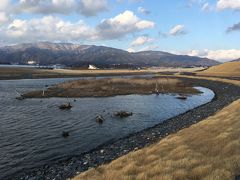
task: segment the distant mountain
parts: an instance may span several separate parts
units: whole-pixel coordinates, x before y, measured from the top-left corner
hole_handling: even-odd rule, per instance
[[[90,64],[94,65],[101,68],[124,68],[147,67],[155,66],[174,67],[204,66],[211,66],[220,64],[216,61],[205,58],[196,57],[183,55],[177,55],[159,51],[148,51],[133,53],[118,49],[103,46],[85,45],[81,45],[66,43],[55,43],[43,42],[41,43],[30,43],[8,46],[0,48],[0,65],[5,63],[10,64],[27,64],[28,61],[34,61],[41,65],[47,65],[60,64],[72,67],[86,67]]]

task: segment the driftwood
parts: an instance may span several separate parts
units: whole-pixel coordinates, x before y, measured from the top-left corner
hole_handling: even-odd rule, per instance
[[[69,136],[69,132],[65,131],[63,131],[62,134],[63,137],[68,137]]]
[[[101,123],[99,124],[103,123],[104,119],[103,117],[99,115],[99,116],[96,117],[96,122]]]
[[[63,110],[66,109],[71,109],[72,107],[73,106],[69,103],[61,105],[60,104],[59,109]]]
[[[121,111],[114,113],[114,115],[122,118],[131,116],[134,114],[131,112],[124,111]]]

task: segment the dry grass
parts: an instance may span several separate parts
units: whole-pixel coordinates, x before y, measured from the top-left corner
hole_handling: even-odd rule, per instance
[[[40,74],[43,77],[50,77],[56,74],[54,74],[54,73],[49,70],[38,69],[32,68],[15,68],[1,67],[0,70],[0,79],[14,79],[27,78],[31,78],[38,77]]]
[[[239,85],[240,87],[240,81],[238,80],[232,80],[224,78],[216,77],[209,77],[195,76],[181,75],[177,75],[175,76],[168,76],[171,77],[181,77],[190,78],[199,79],[203,79],[222,82],[233,84],[236,85]]]
[[[124,75],[134,75],[152,73],[148,70],[129,70],[125,69],[113,70],[80,70],[60,69],[52,70],[46,69],[26,68],[3,67],[0,67],[0,79],[14,79],[35,78],[52,78],[67,77],[71,77],[92,76],[101,76]]]
[[[214,66],[204,71],[196,73],[198,74],[196,75],[213,76],[230,77],[240,77],[240,62],[228,62],[220,65]]]
[[[42,91],[38,91],[30,92],[24,95],[25,97],[30,98],[66,97],[102,97],[119,95],[138,94],[151,94],[155,92],[157,82],[159,92],[164,93],[198,93],[198,91],[189,85],[183,84],[180,80],[171,78],[113,78],[109,78],[107,79],[99,79],[81,80],[77,80],[63,83],[49,88],[45,92],[43,97],[42,95]]]
[[[33,78],[49,78],[66,77],[87,76],[100,76],[123,75],[134,75],[151,73],[164,72],[192,72],[203,69],[201,68],[165,68],[151,69],[134,70],[124,69],[104,70],[88,70],[68,69],[64,69],[48,70],[32,68],[24,68],[0,67],[0,79],[12,79]]]
[[[74,179],[99,180],[115,180],[113,179],[126,180],[137,179],[141,180],[154,179],[158,180],[179,179],[203,179],[210,180],[214,179],[218,180],[231,179],[240,174],[240,118],[240,100],[237,100],[227,107],[220,111],[215,115],[208,118],[188,128],[182,130],[165,138],[159,142],[151,146],[128,154],[106,165],[101,166],[95,169],[91,169],[74,178]],[[232,83],[240,85],[240,81],[224,80],[226,82]],[[209,78],[212,80],[221,80],[218,78]]]

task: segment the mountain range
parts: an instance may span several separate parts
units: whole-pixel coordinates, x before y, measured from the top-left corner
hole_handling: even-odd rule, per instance
[[[100,68],[128,68],[161,66],[162,67],[179,67],[202,66],[211,66],[219,64],[219,62],[205,58],[183,55],[177,55],[165,52],[159,51],[145,51],[132,53],[119,49],[108,47],[103,46],[87,45],[82,45],[66,43],[58,43],[43,42],[39,43],[28,43],[16,45],[1,47],[0,50],[0,64],[26,64],[30,61],[33,61],[40,65],[50,65],[59,64],[64,65],[70,67],[86,67],[90,64],[94,65]]]

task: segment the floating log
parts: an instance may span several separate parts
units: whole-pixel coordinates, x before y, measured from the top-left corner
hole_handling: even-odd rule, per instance
[[[69,136],[69,132],[65,131],[62,132],[62,137],[68,137]]]
[[[72,108],[72,105],[69,103],[65,104],[61,105],[60,104],[59,109],[63,110],[66,109],[67,110]]]
[[[101,115],[100,115],[96,117],[96,122],[101,123],[99,124],[103,123],[104,119]]]
[[[122,118],[131,116],[134,114],[131,112],[124,111],[121,111],[114,113],[114,115]]]
[[[175,98],[182,100],[187,100],[187,97],[185,96],[179,96]]]
[[[23,96],[18,96],[20,97],[16,97],[15,99],[20,100],[24,100],[26,98]]]

